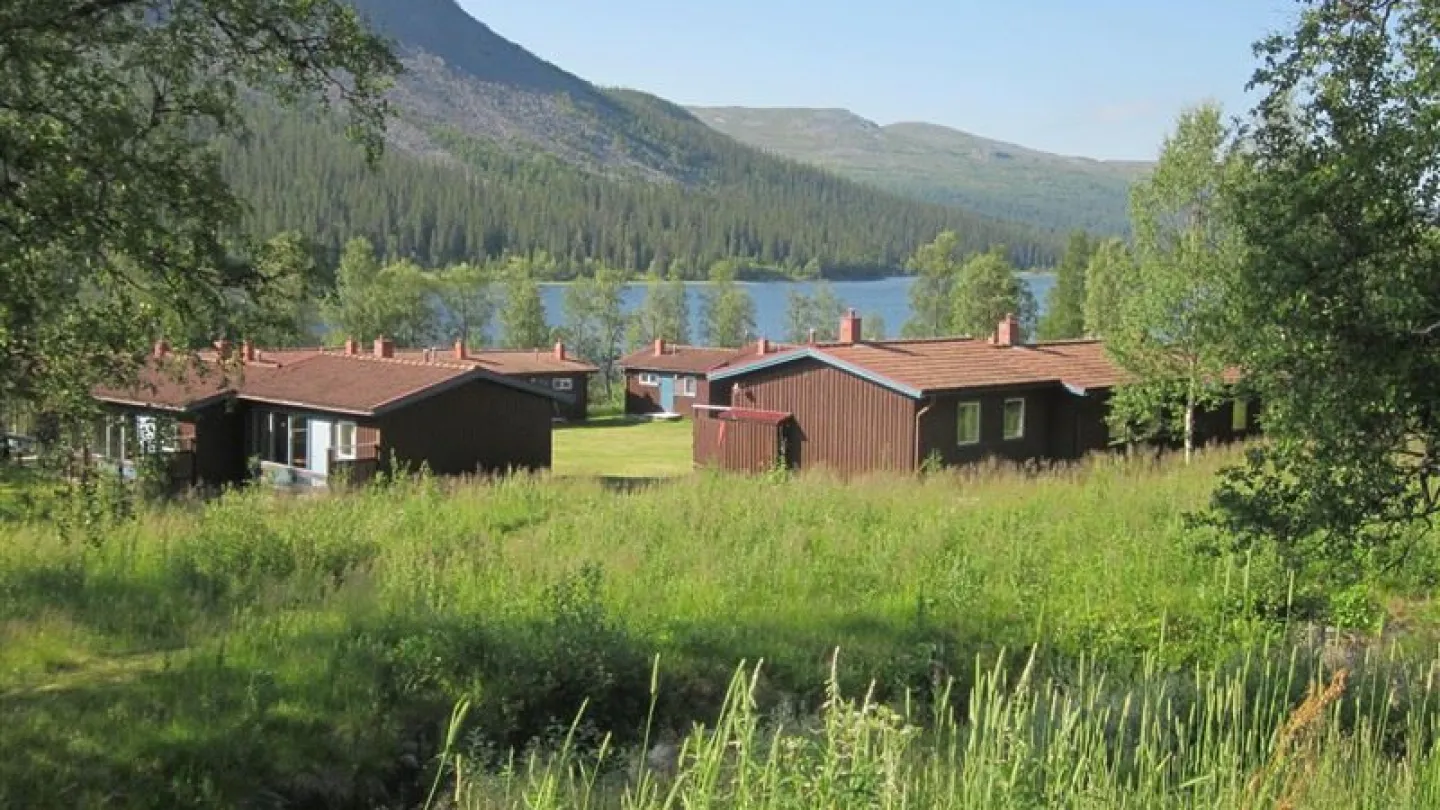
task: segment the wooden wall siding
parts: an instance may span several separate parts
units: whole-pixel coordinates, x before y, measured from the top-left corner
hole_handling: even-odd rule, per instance
[[[239,403],[223,403],[205,409],[197,415],[190,431],[194,438],[194,471],[197,482],[215,486],[243,481],[248,475],[248,443],[246,433],[248,409]]]
[[[384,439],[382,446],[383,461],[389,463],[391,450],[398,462],[417,468],[423,460],[435,474],[457,474],[548,468],[551,463],[553,407],[549,399],[483,380],[471,381],[379,418],[378,426]]]
[[[1106,450],[1109,446],[1109,432],[1105,420],[1108,409],[1108,394],[1093,394],[1086,396],[1073,395],[1061,389],[1053,394],[1050,415],[1050,455],[1057,460],[1078,460],[1091,453]]]
[[[644,415],[662,413],[659,387],[642,386],[639,381],[639,371],[627,371],[625,375],[625,415]],[[674,412],[684,417],[692,417],[694,403],[704,401],[704,393],[708,384],[703,374],[677,376],[697,376],[696,397],[681,396],[677,393],[674,399]],[[674,372],[656,372],[661,377]]]
[[[755,372],[732,380],[741,386],[740,397],[732,401],[733,388],[712,392],[713,400],[738,407],[788,412],[796,417],[787,451],[794,465],[800,468],[826,467],[841,473],[915,469],[916,401],[852,374],[809,359]]]
[[[719,419],[698,411],[693,420],[693,452],[695,466],[714,467],[736,472],[759,473],[770,470],[780,460],[782,449],[781,435],[786,426],[736,420]]]
[[[920,406],[931,405],[920,418],[921,428],[920,462],[934,453],[947,465],[967,464],[993,458],[1020,461],[1050,457],[1052,452],[1053,411],[1056,397],[1054,389],[993,390],[981,392],[938,395]],[[962,446],[958,444],[958,414],[959,402],[977,401],[981,403],[980,443]],[[1013,398],[1022,398],[1026,401],[1024,432],[1021,438],[1007,441],[1003,437],[1003,402]],[[1062,442],[1069,436],[1060,436]]]

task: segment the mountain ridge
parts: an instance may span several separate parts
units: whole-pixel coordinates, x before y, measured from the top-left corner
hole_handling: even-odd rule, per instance
[[[883,125],[843,108],[711,106],[691,105],[686,108],[708,125],[758,149],[815,165],[869,185],[916,199],[962,207],[984,214],[1061,230],[1080,228],[1118,234],[1128,230],[1128,187],[1154,165],[1149,161],[1115,160],[1052,153],[926,121],[899,121]]]
[[[389,97],[397,114],[387,134],[391,147],[380,172],[367,173],[340,148],[334,121],[292,120],[276,110],[264,114],[257,137],[232,149],[227,161],[241,191],[257,201],[251,227],[261,233],[301,226],[333,254],[350,236],[367,236],[382,253],[437,263],[540,251],[557,258],[574,270],[594,258],[640,270],[679,265],[691,278],[722,257],[792,274],[897,272],[910,252],[946,228],[960,232],[969,251],[1005,243],[1018,265],[1033,266],[1053,263],[1062,241],[1054,232],[874,189],[798,161],[753,149],[708,126],[682,106],[639,91],[597,87],[509,41],[450,0],[350,0],[375,29],[392,40],[405,67]]]

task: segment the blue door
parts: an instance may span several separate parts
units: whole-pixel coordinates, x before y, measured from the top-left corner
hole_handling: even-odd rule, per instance
[[[673,376],[662,376],[660,379],[660,404],[664,413],[674,413],[675,387],[675,380]]]

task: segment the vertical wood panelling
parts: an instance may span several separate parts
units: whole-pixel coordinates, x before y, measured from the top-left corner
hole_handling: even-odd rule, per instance
[[[780,459],[780,437],[783,426],[740,420],[722,419],[698,411],[694,418],[693,435],[694,462],[698,466],[713,466],[732,471],[754,473],[764,472],[772,468]]]
[[[476,380],[436,395],[379,419],[386,462],[392,449],[399,461],[417,466],[424,460],[435,473],[450,474],[548,468],[551,464],[553,404],[551,399],[484,380]]]
[[[781,411],[793,414],[795,421],[789,452],[794,464],[802,468],[828,468],[845,474],[875,470],[907,470],[915,467],[915,401],[854,375],[809,359],[757,372],[734,380],[741,388],[737,399],[732,395],[725,397],[733,407]]]

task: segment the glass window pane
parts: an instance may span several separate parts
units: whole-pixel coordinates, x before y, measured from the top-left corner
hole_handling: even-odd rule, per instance
[[[352,459],[356,457],[356,438],[357,432],[356,425],[351,422],[339,422],[337,426],[336,439],[336,457],[343,459]]]
[[[291,425],[290,442],[290,465],[297,467],[308,467],[308,431],[309,419],[305,417],[292,417],[290,421]]]
[[[1006,400],[1004,407],[1004,439],[1017,439],[1023,437],[1024,431],[1024,419],[1025,401],[1021,399]]]
[[[1232,405],[1232,430],[1237,431],[1243,431],[1247,429],[1248,425],[1248,402],[1237,398]]]
[[[267,461],[284,464],[288,462],[288,446],[289,418],[286,414],[271,413],[270,438]]]
[[[976,402],[964,402],[959,404],[957,415],[957,444],[974,444],[979,442],[980,436],[980,405]]]

